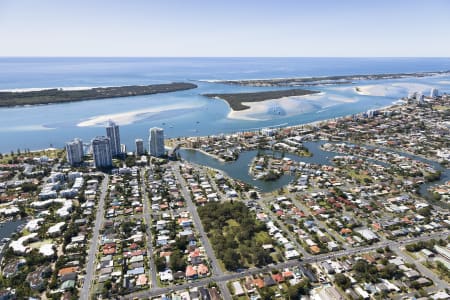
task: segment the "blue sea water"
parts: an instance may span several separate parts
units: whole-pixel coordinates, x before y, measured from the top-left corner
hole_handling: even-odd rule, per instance
[[[205,98],[202,93],[226,93],[265,90],[273,90],[274,88],[241,87],[207,82],[212,80],[270,78],[411,72],[450,70],[450,58],[0,58],[0,90],[11,89],[61,87],[83,87],[137,85],[178,81],[188,81],[198,84],[198,89],[165,94],[24,107],[0,108],[0,152],[22,149],[39,149],[51,146],[62,147],[66,141],[79,137],[86,141],[98,135],[104,135],[105,131],[101,124],[82,123],[95,118],[99,123],[111,116],[119,120],[122,143],[126,144],[129,150],[134,150],[133,141],[137,138],[147,139],[149,128],[154,126],[163,127],[167,137],[198,135],[208,135],[283,124],[293,125],[356,113],[387,105],[415,89],[427,93],[432,86],[444,91],[450,91],[450,76],[360,82],[358,85],[377,85],[391,87],[397,84],[403,85],[402,89],[394,90],[383,96],[366,96],[357,94],[353,89],[354,85],[324,86],[310,87],[324,93],[320,99],[304,99],[304,109],[293,112],[274,105],[266,111],[253,116],[255,120],[233,119],[228,118],[229,106],[223,101]]]

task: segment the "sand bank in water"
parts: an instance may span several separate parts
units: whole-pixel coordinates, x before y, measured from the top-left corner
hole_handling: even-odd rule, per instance
[[[187,105],[179,104],[173,104],[175,105],[170,105],[150,108],[120,113],[101,115],[92,117],[87,120],[81,122],[76,125],[80,127],[104,126],[109,120],[113,120],[116,124],[121,125],[128,125],[133,123],[147,118],[154,115],[164,112],[183,109],[192,109],[201,107],[203,105],[185,104]]]

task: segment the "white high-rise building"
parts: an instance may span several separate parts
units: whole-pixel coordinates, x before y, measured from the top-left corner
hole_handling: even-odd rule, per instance
[[[424,95],[420,93],[417,93],[416,96],[416,102],[419,104],[423,104],[424,102]]]
[[[430,93],[430,97],[433,98],[435,98],[439,96],[439,94],[438,89],[434,88],[432,88]]]
[[[164,129],[155,127],[150,129],[149,138],[149,149],[150,155],[157,157],[163,156],[165,154],[164,139]]]
[[[121,154],[120,134],[119,130],[119,126],[114,123],[114,122],[110,120],[106,128],[107,136],[110,140],[110,145],[112,156],[116,156]]]
[[[135,149],[136,147],[135,154],[138,156],[143,155],[144,153],[144,143],[142,139],[135,139]]]
[[[77,138],[70,142],[67,142],[65,146],[66,152],[66,156],[69,163],[71,166],[78,164],[82,162],[84,154],[83,148],[83,144],[81,139]]]
[[[94,160],[94,166],[97,168],[107,167],[111,167],[112,165],[112,156],[110,140],[108,137],[100,136],[93,138],[91,142],[93,156]]]

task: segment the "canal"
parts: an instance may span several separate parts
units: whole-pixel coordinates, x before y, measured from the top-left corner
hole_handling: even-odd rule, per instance
[[[258,150],[246,151],[240,153],[239,157],[236,161],[228,162],[222,162],[210,156],[196,150],[184,149],[180,149],[180,155],[186,161],[214,168],[222,171],[231,177],[257,187],[262,192],[271,192],[285,186],[294,179],[294,176],[285,174],[280,179],[273,181],[255,180],[249,173],[249,166],[252,160],[257,154]],[[302,143],[314,155],[310,157],[302,157],[291,154],[285,154],[285,156],[297,162],[302,162],[323,165],[333,165],[332,157],[337,156],[342,156],[343,154],[337,152],[325,151],[321,149],[321,144],[330,143],[330,141],[310,141]],[[381,147],[377,147],[382,150],[394,152],[409,158],[417,160],[428,164],[437,170],[441,171],[441,177],[438,181],[422,184],[419,191],[422,196],[430,200],[432,199],[432,195],[428,192],[428,188],[434,185],[443,183],[450,179],[450,170],[443,167],[438,163],[421,157],[395,150]],[[378,160],[366,159],[369,161],[386,167],[390,167],[388,163],[377,161]],[[376,147],[361,144],[359,145],[369,148],[376,148]],[[275,152],[276,156],[282,153]]]

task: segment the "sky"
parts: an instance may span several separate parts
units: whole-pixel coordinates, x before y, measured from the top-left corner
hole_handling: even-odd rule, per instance
[[[0,56],[65,56],[188,57],[388,57],[450,57],[450,1],[446,0],[286,0],[135,0],[79,0],[75,1],[53,0],[0,0]]]

